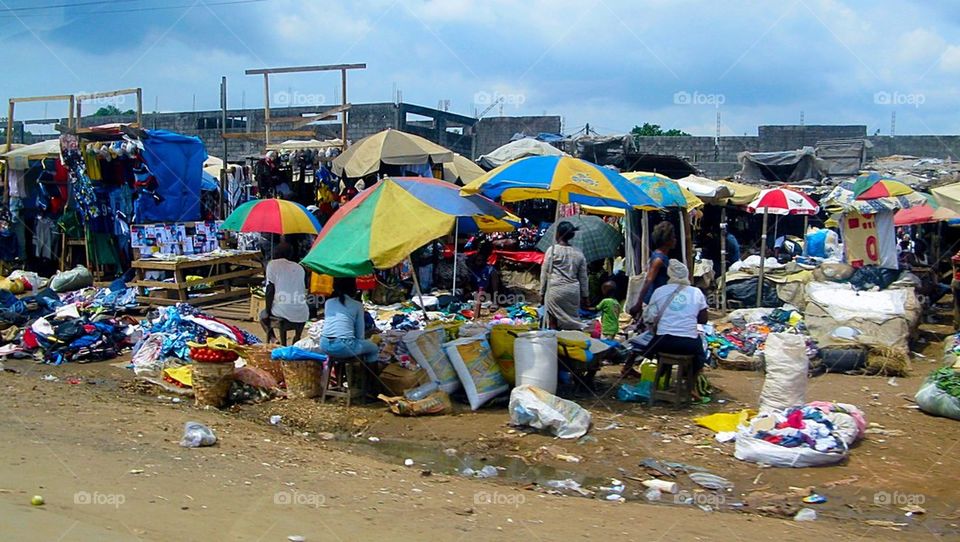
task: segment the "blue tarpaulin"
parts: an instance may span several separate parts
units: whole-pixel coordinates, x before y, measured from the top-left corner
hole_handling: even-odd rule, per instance
[[[159,199],[143,193],[136,199],[135,222],[140,223],[188,221],[200,220],[200,204],[201,180],[203,164],[208,156],[202,141],[196,137],[192,137],[163,130],[146,130],[147,136],[141,140],[144,146],[143,158],[146,165],[157,181],[156,193]]]

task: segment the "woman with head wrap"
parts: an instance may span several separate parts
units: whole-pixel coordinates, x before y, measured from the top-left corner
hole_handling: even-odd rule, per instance
[[[583,252],[569,244],[578,229],[571,222],[561,222],[556,229],[556,244],[547,249],[541,269],[541,293],[549,327],[553,329],[568,330],[582,330],[587,325],[579,317],[579,308],[587,305],[588,289],[587,265]]]
[[[708,320],[708,304],[701,290],[690,285],[688,268],[679,260],[672,260],[667,267],[668,282],[653,293],[647,306],[644,310],[643,318],[646,323],[655,327],[655,334],[647,350],[649,354],[664,353],[695,356],[694,365],[694,375],[698,376],[705,362],[705,355],[697,324],[706,324]],[[699,401],[701,397],[694,386],[692,393],[694,399]]]
[[[681,262],[673,259],[667,267],[668,283],[654,291],[644,315],[644,321],[651,323],[656,322],[655,336],[650,346],[652,352],[695,356],[695,377],[702,369],[706,359],[698,329],[698,324],[706,324],[708,320],[708,307],[706,299],[701,290],[690,285],[688,268]],[[701,398],[694,387],[693,396],[697,401]]]

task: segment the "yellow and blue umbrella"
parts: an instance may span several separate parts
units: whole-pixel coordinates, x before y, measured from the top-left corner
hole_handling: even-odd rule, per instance
[[[348,203],[337,210],[325,225],[311,250],[301,263],[315,272],[348,277],[369,274],[376,269],[390,268],[404,261],[413,251],[431,241],[450,233],[459,217],[470,217],[481,231],[508,231],[514,228],[505,220],[519,220],[501,207],[481,196],[460,196],[458,187],[450,183],[434,179],[398,177],[384,179],[361,193]]]
[[[638,186],[647,195],[661,207],[678,207],[690,210],[704,206],[704,202],[691,192],[683,187],[676,181],[661,174],[649,172],[638,171],[636,172],[626,172],[621,175]]]
[[[658,209],[662,207],[618,173],[587,161],[567,156],[532,156],[510,162],[494,169],[463,187],[462,194],[481,194],[489,198],[509,202],[533,199],[550,199],[558,202],[621,208]]]

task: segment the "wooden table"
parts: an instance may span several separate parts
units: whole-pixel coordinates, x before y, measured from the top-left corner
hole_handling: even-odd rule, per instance
[[[150,305],[171,305],[183,302],[188,302],[197,305],[230,299],[250,296],[250,287],[233,287],[230,282],[234,279],[252,277],[262,273],[263,267],[258,250],[196,259],[185,259],[167,260],[151,258],[143,258],[133,261],[130,266],[136,270],[136,280],[132,285],[137,288],[137,301]],[[144,279],[147,271],[172,272],[175,282],[168,282]],[[187,290],[202,284],[208,285],[204,292],[217,291],[211,295],[189,298]],[[147,296],[146,288],[158,288],[164,290],[167,295],[161,297]],[[206,270],[205,276],[199,279],[185,280],[186,270],[193,270],[193,274],[201,275]]]

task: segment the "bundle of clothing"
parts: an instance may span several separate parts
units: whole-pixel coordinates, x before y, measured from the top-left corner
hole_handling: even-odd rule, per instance
[[[137,335],[137,324],[129,319],[117,319],[102,315],[92,318],[85,316],[76,317],[71,314],[65,314],[61,316],[53,315],[36,319],[28,328],[24,329],[21,340],[23,351],[39,353],[45,363],[59,365],[65,362],[84,362],[111,359],[115,357],[124,349],[130,346]]]
[[[752,437],[787,448],[805,447],[824,453],[844,453],[855,440],[861,437],[866,428],[866,421],[861,411],[851,405],[817,402],[758,417],[751,423]]]
[[[805,335],[808,357],[812,359],[817,356],[819,352],[817,344],[812,338],[806,335],[806,328],[801,314],[796,311],[780,309],[774,309],[770,311],[766,311],[758,318],[742,318],[732,317],[730,324],[720,324],[715,327],[712,333],[707,334],[706,339],[711,354],[717,359],[726,359],[731,352],[738,352],[751,357],[758,351],[763,349],[767,336],[771,333],[793,333]]]
[[[757,416],[739,430],[736,437],[735,458],[742,460],[777,467],[803,467],[831,465],[842,461],[849,455],[851,446],[865,435],[867,423],[862,411],[852,405],[840,403],[813,402],[779,411],[766,412]]]
[[[501,308],[495,312],[490,323],[493,324],[505,324],[518,325],[534,323],[540,319],[536,308],[521,302],[504,308]]]
[[[209,337],[225,337],[241,345],[259,344],[261,340],[248,332],[205,314],[197,308],[185,303],[180,303],[174,306],[163,308],[155,318],[144,320],[142,324],[143,336],[134,349],[134,354],[150,336],[159,334],[163,339],[158,358],[175,357],[184,360],[189,360],[189,349],[188,342],[203,343]]]

